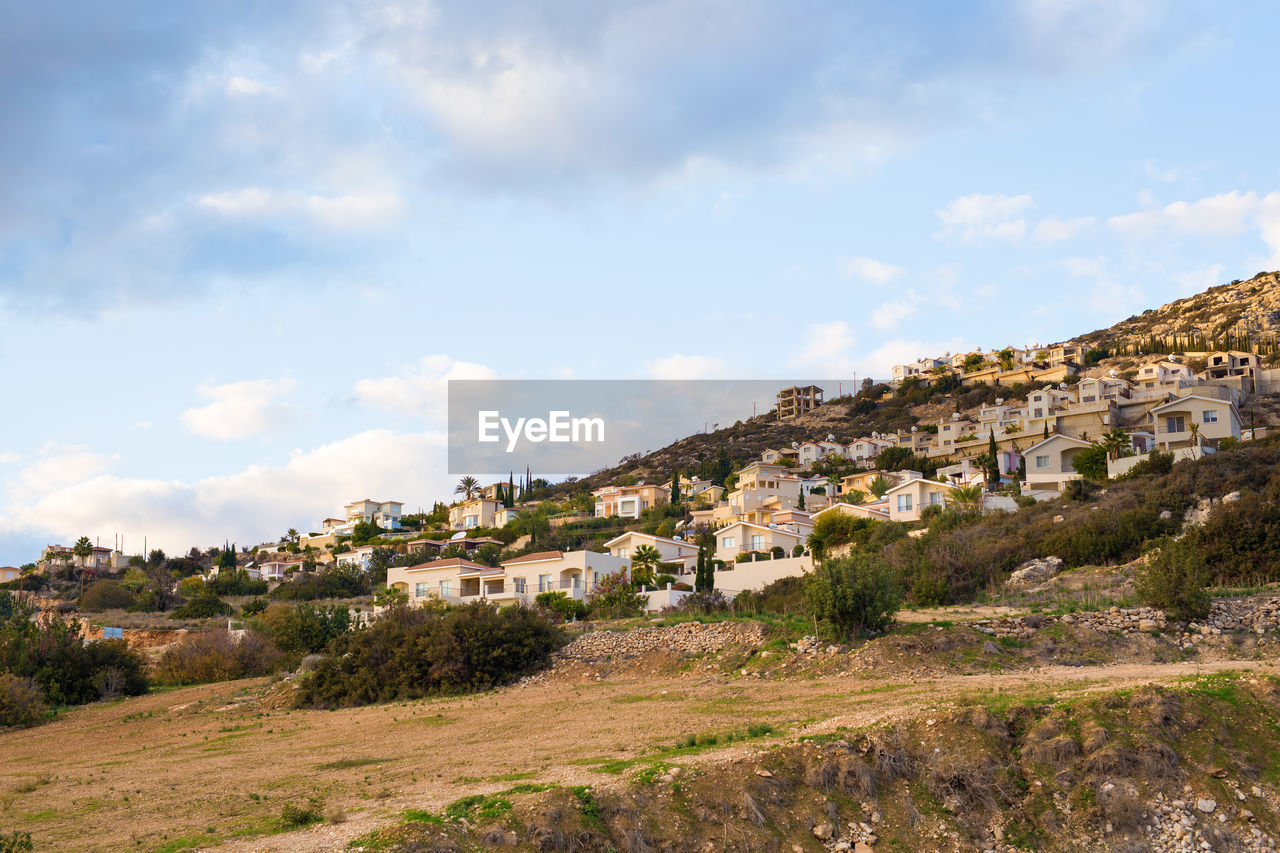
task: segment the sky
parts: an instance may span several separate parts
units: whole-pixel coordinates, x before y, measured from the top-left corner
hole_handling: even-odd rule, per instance
[[[503,2],[122,2],[6,5],[0,16],[0,566],[33,561],[42,545],[83,536],[134,551],[276,540],[288,527],[309,530],[354,498],[401,499],[410,510],[449,497],[456,478],[445,473],[444,392],[448,378],[735,378],[887,376],[891,364],[945,351],[1060,341],[1225,281],[1280,267],[1280,90],[1272,56],[1280,6],[1146,0],[1022,0],[956,3],[732,0]]]

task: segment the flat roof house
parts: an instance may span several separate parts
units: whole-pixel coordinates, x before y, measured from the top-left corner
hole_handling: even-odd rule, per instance
[[[461,531],[479,527],[489,528],[495,526],[496,514],[503,508],[501,502],[488,498],[476,497],[449,508],[449,523],[452,530]]]
[[[779,420],[795,418],[823,404],[823,390],[814,384],[807,386],[794,386],[780,390],[777,395],[777,415]]]
[[[728,562],[734,561],[739,554],[753,552],[769,552],[776,547],[782,547],[785,556],[790,556],[796,545],[803,545],[807,538],[807,531],[803,533],[795,532],[778,527],[759,525],[737,520],[715,531],[716,541],[715,558]]]

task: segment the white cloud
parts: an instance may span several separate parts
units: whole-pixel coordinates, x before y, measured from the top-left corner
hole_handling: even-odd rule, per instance
[[[1109,227],[1123,236],[1135,239],[1149,239],[1169,234],[1212,238],[1239,234],[1254,228],[1271,253],[1264,263],[1271,268],[1280,266],[1280,191],[1274,191],[1262,197],[1255,192],[1232,191],[1191,201],[1175,201],[1164,206],[1111,217],[1107,222]]]
[[[730,368],[723,358],[697,355],[674,354],[662,358],[646,361],[644,365],[644,372],[652,378],[670,380],[727,378],[730,374]]]
[[[336,228],[366,228],[383,226],[397,219],[404,210],[404,200],[396,193],[368,193],[328,197],[313,195],[306,200],[307,209],[322,224]]]
[[[1093,217],[1084,217],[1068,220],[1055,217],[1046,217],[1038,222],[1033,233],[1033,239],[1039,242],[1046,243],[1059,242],[1070,238],[1079,232],[1093,225],[1097,220]]]
[[[405,210],[405,201],[398,193],[387,191],[354,192],[338,195],[280,193],[256,187],[200,195],[195,206],[222,216],[232,218],[246,218],[277,216],[311,219],[316,224],[334,229],[355,230],[383,227],[397,220]]]
[[[870,317],[871,325],[879,329],[888,329],[896,327],[901,321],[914,314],[916,310],[916,302],[913,298],[904,300],[887,302],[879,306],[872,311]]]
[[[256,80],[242,76],[233,76],[228,79],[226,86],[226,93],[231,96],[253,96],[268,91],[268,87]]]
[[[18,462],[21,458],[19,454],[10,451],[8,452],[0,453],[0,464],[12,464]]]
[[[826,323],[818,323],[807,326],[804,334],[805,346],[790,362],[791,366],[831,372],[823,375],[846,372],[846,368],[850,361],[850,354],[854,341],[852,330],[846,321],[834,321]]]
[[[51,490],[61,488],[104,472],[115,458],[97,453],[82,445],[67,445],[49,441],[36,452],[34,458],[16,473],[16,477],[6,482],[6,487],[10,496],[19,500],[26,500]],[[15,453],[12,458],[5,461],[18,461]]]
[[[356,399],[360,404],[389,411],[425,417],[431,421],[443,421],[447,411],[447,389],[449,379],[497,379],[497,373],[486,365],[455,360],[445,355],[431,355],[421,359],[419,363],[398,376],[360,379],[355,386]]]
[[[844,276],[863,279],[880,284],[884,284],[906,272],[905,268],[884,262],[864,257],[854,257],[843,261],[841,266]]]
[[[266,379],[248,380],[220,385],[201,384],[198,394],[212,401],[204,406],[188,408],[179,418],[189,431],[200,436],[221,440],[245,439],[281,427],[293,419],[293,407],[279,399],[290,392],[294,386],[293,380],[287,378],[277,381]]]
[[[1222,283],[1222,274],[1225,267],[1221,264],[1214,264],[1187,271],[1175,278],[1185,293],[1195,293],[1212,286]]]
[[[427,504],[431,496],[447,493],[445,454],[446,438],[442,433],[398,434],[383,429],[367,431],[305,452],[295,451],[283,465],[250,467],[235,474],[189,482],[155,479],[125,478],[99,473],[102,464],[61,464],[56,472],[32,470],[31,483],[39,482],[40,488],[9,486],[7,508],[0,518],[0,531],[42,533],[65,540],[84,535],[110,541],[115,534],[124,533],[130,550],[140,550],[143,538],[171,553],[231,540],[245,545],[274,540],[288,527],[309,530],[353,498],[369,497]],[[97,461],[104,458],[81,448],[78,452]]]
[[[257,215],[269,211],[274,205],[274,196],[268,191],[255,186],[241,189],[203,195],[196,202],[199,207],[227,216]]]
[[[943,209],[935,211],[945,226],[937,236],[966,242],[985,239],[1018,241],[1026,234],[1027,226],[1023,214],[1035,206],[1031,195],[1006,196],[1001,194],[973,194],[956,198]]]

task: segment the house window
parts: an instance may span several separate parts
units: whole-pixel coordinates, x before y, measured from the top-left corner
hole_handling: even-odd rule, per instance
[[[539,592],[544,592],[553,589],[553,582],[551,574],[539,574],[538,586]]]
[[[527,589],[526,580],[524,577],[513,578],[513,584],[514,592],[521,594],[525,593]]]
[[[464,520],[466,528],[473,528],[478,526],[478,516],[466,516]]]
[[[721,544],[722,548],[732,548],[736,546],[736,537],[728,536],[730,537],[723,537],[721,540]]]
[[[931,492],[929,495],[929,501],[930,505],[943,505],[944,503],[943,495],[938,492]]]
[[[629,548],[623,547],[617,549],[616,557],[624,558],[629,558]]]
[[[429,583],[416,583],[415,585],[414,598],[423,598],[429,595]]]
[[[1183,416],[1166,417],[1166,432],[1171,433],[1180,433],[1185,431],[1185,420]]]
[[[761,550],[764,546],[764,535],[751,535],[751,550]]]
[[[1217,412],[1212,410],[1204,410],[1202,413],[1202,422],[1207,424],[1210,423],[1217,423],[1218,419]]]
[[[1043,408],[1035,408],[1033,417],[1038,418],[1043,417]]]
[[[899,512],[908,512],[912,510],[912,495],[909,494],[897,495],[897,507]]]
[[[1039,469],[1049,467],[1049,455],[1037,455],[1035,458],[1035,467]]]
[[[453,584],[451,580],[441,580],[439,583],[441,597],[449,597],[453,595]]]
[[[1095,401],[1096,397],[1092,395],[1082,397],[1081,403],[1082,402],[1086,403]]]

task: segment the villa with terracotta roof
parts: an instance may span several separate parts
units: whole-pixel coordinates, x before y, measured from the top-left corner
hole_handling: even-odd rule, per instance
[[[409,567],[394,567],[388,570],[387,585],[407,593],[411,604],[437,598],[450,603],[463,603],[476,600],[488,600],[497,603],[531,603],[538,593],[551,591],[562,592],[570,598],[583,599],[604,576],[629,569],[629,560],[608,554],[589,551],[545,551],[519,556],[493,567],[460,557],[436,560]]]

